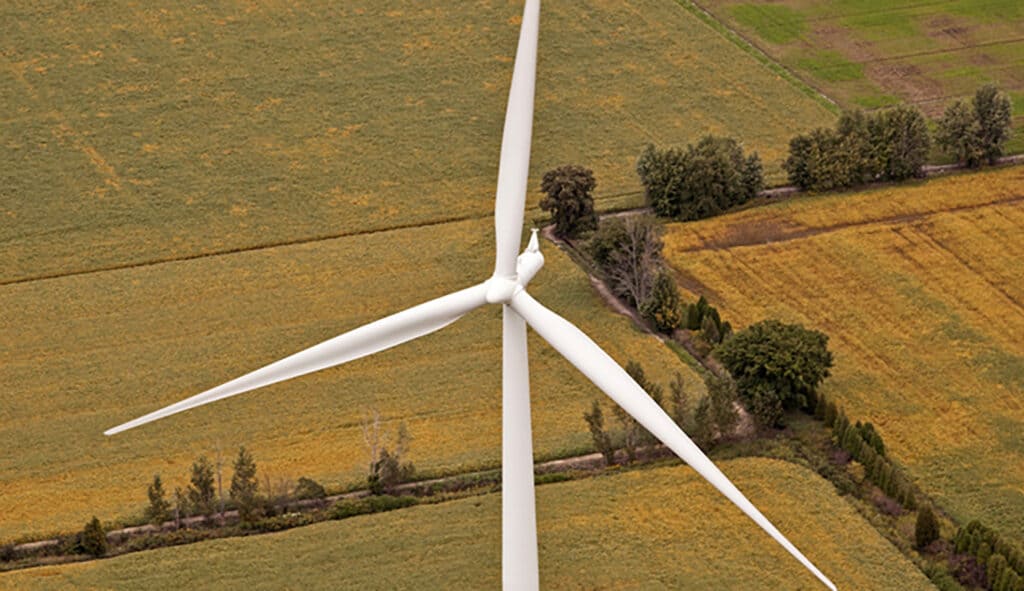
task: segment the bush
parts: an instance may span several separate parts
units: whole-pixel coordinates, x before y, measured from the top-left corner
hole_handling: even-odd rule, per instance
[[[918,512],[915,528],[915,543],[917,548],[923,549],[939,538],[940,533],[938,521],[932,509],[929,505],[923,505]]]
[[[637,171],[644,186],[647,201],[657,215],[685,220],[701,219],[715,215],[731,207],[742,204],[754,197],[763,187],[762,167],[756,152],[746,156],[734,138],[704,136],[696,145],[689,145],[685,151],[674,149],[659,151],[652,145],[647,146],[638,160]]]
[[[541,189],[546,195],[540,202],[540,208],[545,211],[551,211],[556,235],[565,238],[574,238],[584,232],[597,229],[598,219],[594,209],[592,193],[596,186],[596,181],[591,170],[575,165],[567,165],[549,171],[543,175]]]
[[[419,503],[418,498],[407,496],[394,496],[386,495],[371,496],[359,499],[343,499],[334,504],[330,510],[328,518],[337,520],[359,515],[383,512],[412,506]]]
[[[827,347],[828,337],[819,331],[811,330],[795,324],[784,324],[776,320],[766,320],[744,329],[715,349],[715,355],[735,378],[740,397],[756,407],[750,409],[763,426],[781,426],[783,422],[782,410],[786,408],[807,408],[813,403],[816,387],[828,376],[833,358]]]
[[[327,496],[326,492],[323,486],[314,480],[306,477],[300,477],[297,482],[294,493],[295,498],[302,500],[323,499]]]

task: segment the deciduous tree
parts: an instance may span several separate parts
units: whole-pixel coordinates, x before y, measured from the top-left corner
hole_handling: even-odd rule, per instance
[[[577,165],[567,165],[549,171],[543,175],[541,189],[546,195],[539,203],[541,210],[552,212],[552,217],[555,224],[555,234],[563,238],[575,238],[584,232],[596,229],[598,221],[594,208],[592,193],[597,184],[592,171]]]
[[[784,324],[776,320],[765,320],[740,331],[713,352],[736,380],[740,397],[753,406],[751,410],[763,426],[781,426],[783,421],[782,410],[788,408],[804,408],[813,403],[815,389],[828,376],[833,358],[827,347],[828,337],[819,331],[811,330],[795,324]]]

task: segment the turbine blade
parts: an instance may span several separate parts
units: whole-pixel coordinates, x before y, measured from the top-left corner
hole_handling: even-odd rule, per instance
[[[497,185],[495,209],[496,253],[495,276],[512,277],[515,273],[516,260],[520,246],[528,178],[533,117],[540,0],[527,0],[524,9],[516,57],[505,118]]]
[[[196,407],[279,382],[338,365],[372,354],[436,331],[452,323],[465,314],[485,303],[486,285],[481,284],[432,300],[365,325],[304,350],[209,390],[105,431],[104,435],[111,435]]]
[[[676,424],[616,362],[579,329],[535,300],[526,291],[519,291],[508,304],[539,334],[578,369],[628,413],[738,507],[830,589],[835,590],[835,585],[801,553],[731,482],[689,438]]]
[[[536,591],[539,587],[534,485],[534,464],[532,446],[528,360],[526,322],[508,306],[502,306],[503,310],[502,491],[502,572],[503,588],[521,591]]]

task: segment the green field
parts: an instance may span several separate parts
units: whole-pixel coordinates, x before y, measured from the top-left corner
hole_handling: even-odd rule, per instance
[[[236,2],[96,5],[17,1],[0,5],[0,242],[3,246],[0,283],[397,227],[486,216],[492,211],[501,130],[522,4],[485,0],[468,9],[437,0],[391,2],[386,12],[375,2],[246,3]],[[531,187],[539,187],[542,171],[573,161],[594,168],[604,208],[638,203],[640,186],[632,168],[644,143],[685,144],[708,132],[734,135],[762,154],[770,172],[780,178],[778,164],[793,133],[831,122],[833,115],[671,0],[591,0],[545,4],[542,25]]]
[[[906,467],[921,487],[962,523],[977,518],[1024,542],[1024,346],[1024,283],[1020,282],[1024,236],[1024,170],[1016,167],[849,194],[798,198],[705,221],[672,225],[666,239],[666,252],[682,283],[694,292],[704,293],[722,312],[724,318],[742,327],[770,316],[825,331],[836,358],[832,376],[825,383],[825,392],[845,405],[851,420],[871,421],[881,433],[891,454]]]
[[[946,2],[851,0],[817,2],[810,0],[785,0],[778,2],[731,0],[697,3],[812,85],[845,107],[875,108],[908,101],[936,118],[954,98],[971,96],[982,84],[993,82],[1011,94],[1015,104],[1015,128],[1024,128],[1024,4],[1011,0],[957,0]],[[1019,132],[1009,147],[1014,152],[1024,151],[1024,138]]]
[[[250,589],[491,589],[500,587],[500,495],[491,495],[310,526],[277,534],[207,542],[128,555],[114,559],[0,574],[0,587],[7,589],[172,589],[227,586]],[[631,472],[538,488],[538,529],[542,589],[810,590],[824,587],[744,516],[686,467]],[[778,460],[742,459],[723,463],[723,469],[841,589],[910,591],[934,589],[915,566],[861,519],[860,515],[824,481],[811,471]]]

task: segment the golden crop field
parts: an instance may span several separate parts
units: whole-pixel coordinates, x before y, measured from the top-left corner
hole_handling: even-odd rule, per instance
[[[220,540],[127,555],[113,559],[0,574],[0,586],[9,589],[173,589],[220,586],[254,589],[300,588],[305,589],[491,589],[500,586],[500,495],[491,495],[314,525],[271,535]],[[538,487],[538,527],[541,587],[547,589],[817,590],[821,584],[745,517],[687,468],[682,465]],[[934,588],[916,567],[866,523],[829,483],[808,470],[779,460],[742,459],[723,462],[723,469],[841,589],[921,591]]]
[[[836,364],[824,390],[845,405],[852,419],[873,421],[897,460],[907,466],[920,485],[961,521],[979,518],[1005,533],[1024,540],[1024,310],[1024,170],[1007,168],[849,194],[802,197],[706,221],[672,225],[666,237],[666,252],[684,287],[704,294],[722,310],[724,317],[741,326],[771,317],[802,324],[828,333]]]
[[[501,132],[522,3],[487,0],[468,5],[439,1],[393,0],[386,9],[371,0],[251,3],[238,1],[141,3],[65,4],[12,0],[0,12],[0,283],[385,229],[488,216],[492,210]],[[531,187],[539,187],[542,171],[570,162],[593,167],[603,208],[638,202],[640,186],[633,169],[644,143],[685,144],[709,132],[736,136],[761,154],[770,172],[781,178],[778,163],[792,134],[832,121],[833,115],[671,0],[590,0],[544,4]]]
[[[218,384],[305,347],[385,315],[486,279],[492,266],[493,230],[489,221],[467,221],[438,226],[390,231],[308,244],[11,285],[0,288],[0,391],[4,392],[0,442],[0,483],[5,509],[0,516],[0,540],[57,529],[76,530],[93,514],[109,520],[142,511],[147,484],[158,471],[173,486],[186,484],[190,464],[200,454],[214,455],[219,444],[229,465],[240,444],[248,446],[272,482],[307,475],[331,484],[352,484],[365,477],[368,458],[361,425],[377,408],[391,437],[404,420],[413,438],[411,460],[425,472],[453,471],[500,464],[500,308],[488,307],[433,335],[363,360],[217,403],[107,439],[105,429]],[[544,244],[547,265],[531,285],[535,297],[588,332],[619,361],[641,360],[650,374],[665,385],[676,370],[685,373],[696,398],[702,395],[700,378],[655,338],[634,329],[628,319],[608,311],[581,271],[551,243]],[[531,337],[534,437],[538,457],[551,457],[591,446],[582,415],[599,392],[541,340]]]

